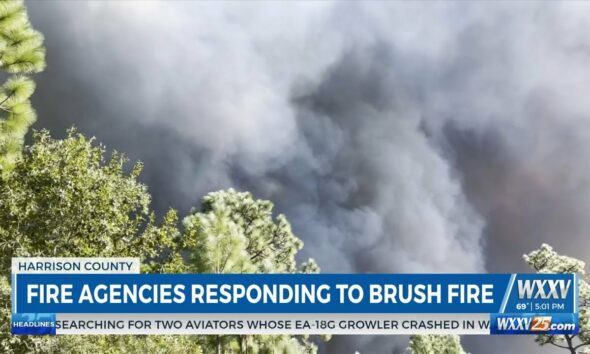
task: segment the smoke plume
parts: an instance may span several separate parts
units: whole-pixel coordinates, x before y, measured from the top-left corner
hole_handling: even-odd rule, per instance
[[[40,77],[34,103],[40,113],[36,128],[50,128],[57,137],[71,126],[146,164],[143,180],[148,184],[159,213],[173,206],[185,214],[206,192],[229,187],[252,191],[256,197],[274,201],[278,212],[285,213],[305,245],[303,256],[315,258],[325,272],[510,272],[526,270],[520,256],[547,241],[561,252],[585,259],[589,251],[585,231],[590,225],[590,176],[587,156],[590,151],[590,101],[584,98],[590,77],[588,35],[590,28],[588,3],[354,3],[344,2],[272,3],[117,2],[30,2],[31,22],[46,35],[49,68]],[[394,337],[338,337],[321,349],[327,353],[402,353],[406,342]],[[468,349],[475,353],[515,353],[536,350],[531,338],[467,338]]]

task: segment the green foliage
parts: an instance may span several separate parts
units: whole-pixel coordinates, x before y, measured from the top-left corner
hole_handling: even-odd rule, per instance
[[[540,335],[536,337],[536,342],[542,345],[548,344],[577,353],[590,353],[590,286],[584,269],[585,265],[583,261],[570,257],[561,255],[554,251],[552,247],[544,243],[541,248],[523,256],[524,260],[534,269],[540,273],[576,273],[580,275],[579,288],[579,321],[580,331],[577,336],[569,335]]]
[[[254,200],[251,194],[247,192],[242,193],[230,190],[210,193],[202,199],[202,211],[194,212],[183,220],[186,246],[190,251],[193,270],[198,272],[213,273],[229,272],[234,273],[254,272],[265,273],[292,273],[298,270],[295,255],[303,246],[303,242],[293,234],[289,223],[284,215],[278,215],[274,221],[272,214],[273,205],[270,201]],[[312,259],[304,267],[310,270],[319,271]]]
[[[177,216],[173,210],[167,215],[162,226],[156,226],[154,214],[149,211],[150,196],[145,186],[136,180],[143,166],[136,164],[129,175],[123,170],[127,158],[115,152],[109,160],[104,159],[104,147],[92,145],[92,139],[89,140],[71,130],[66,140],[53,140],[46,131],[34,134],[34,144],[16,164],[13,171],[0,181],[0,265],[3,274],[7,274],[11,256],[131,256],[141,258],[147,271],[157,266],[152,261],[161,256],[163,250],[174,246],[174,239],[178,233],[175,226]]]
[[[0,333],[0,352],[77,353],[103,352],[116,353],[200,353],[286,353],[315,353],[316,347],[304,337],[280,336],[68,336],[46,337],[13,336],[9,335],[10,293],[8,278],[11,256],[127,256],[141,258],[143,272],[319,272],[317,265],[311,260],[298,267],[294,257],[303,244],[292,232],[285,216],[272,217],[272,203],[253,199],[251,194],[230,190],[211,193],[204,198],[201,211],[194,211],[183,220],[184,232],[178,232],[176,211],[170,210],[159,224],[150,208],[150,196],[145,186],[137,181],[142,165],[126,168],[127,159],[116,152],[107,160],[104,148],[70,129],[66,140],[52,139],[47,131],[35,133],[33,146],[27,148],[12,170],[0,178],[0,300],[2,304],[2,327]],[[187,261],[181,256],[187,254]]]
[[[202,273],[293,273],[297,272],[314,273],[319,272],[319,267],[312,259],[298,266],[295,257],[303,244],[293,233],[285,216],[279,214],[274,220],[272,213],[273,206],[271,202],[262,200],[255,200],[250,193],[229,190],[210,193],[202,199],[202,208],[183,219],[184,232],[182,245],[189,256],[188,271]],[[316,346],[303,337],[284,336],[216,336],[204,337],[205,348],[223,353],[282,353],[286,354],[305,353],[316,353]]]
[[[183,220],[185,248],[189,251],[192,271],[207,273],[291,273],[299,271],[319,272],[319,268],[312,259],[298,267],[295,258],[296,253],[302,248],[303,244],[292,232],[290,225],[284,215],[278,215],[275,220],[272,215],[272,202],[254,199],[249,192],[238,192],[230,190],[210,193],[203,198],[201,211],[195,211]]]
[[[0,2],[0,69],[12,75],[0,88],[0,171],[10,170],[21,153],[24,137],[31,124],[37,119],[29,100],[35,88],[35,82],[23,75],[41,72],[45,67],[45,50],[43,46],[43,38],[42,34],[33,29],[29,21],[23,1],[4,0]]]
[[[410,337],[410,342],[408,350],[409,354],[466,354],[461,345],[459,336],[453,335],[415,335]]]
[[[185,232],[185,245],[190,252],[190,270],[199,273],[247,273],[256,272],[256,268],[250,260],[250,256],[246,250],[247,240],[241,229],[222,212],[217,211],[206,213],[196,213],[186,217],[183,221]]]
[[[168,212],[160,226],[156,224],[154,214],[149,210],[150,196],[145,186],[136,180],[143,166],[136,164],[129,174],[125,172],[126,157],[115,152],[109,160],[105,159],[103,147],[94,145],[92,139],[87,139],[71,130],[65,140],[53,140],[46,131],[34,134],[34,145],[27,149],[22,159],[18,160],[13,170],[0,179],[0,302],[2,306],[2,326],[0,334],[0,352],[26,353],[31,352],[47,353],[60,352],[87,353],[93,352],[126,353],[146,352],[140,348],[148,348],[154,353],[183,352],[188,348],[197,353],[201,346],[189,337],[151,336],[75,336],[55,337],[13,336],[9,335],[10,290],[7,278],[9,274],[10,258],[16,256],[121,256],[140,257],[143,271],[177,270],[184,268],[176,246],[179,233],[176,227],[177,217],[174,211]]]
[[[20,74],[37,73],[41,71],[45,68],[45,50],[43,46],[43,35],[31,27],[23,0],[4,0],[0,2],[0,69],[13,74]]]

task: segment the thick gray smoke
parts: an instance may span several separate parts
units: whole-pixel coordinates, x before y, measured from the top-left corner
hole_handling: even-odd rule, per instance
[[[58,137],[71,125],[146,164],[144,176],[160,213],[171,206],[186,212],[207,192],[232,186],[274,201],[279,212],[285,213],[306,245],[303,254],[317,259],[325,272],[426,272],[523,271],[521,255],[548,241],[560,251],[585,259],[589,249],[585,240],[590,202],[590,175],[587,156],[590,151],[590,100],[584,99],[590,77],[590,47],[585,43],[590,30],[590,8],[587,4],[521,3],[257,3],[120,2],[30,2],[33,24],[47,35],[48,69],[40,78],[34,100],[40,116],[36,128],[49,127]],[[402,339],[389,337],[338,337],[322,349],[327,353],[348,353],[353,348],[365,353],[400,353],[406,345]],[[473,353],[515,353],[536,350],[531,338],[471,338],[466,342]]]

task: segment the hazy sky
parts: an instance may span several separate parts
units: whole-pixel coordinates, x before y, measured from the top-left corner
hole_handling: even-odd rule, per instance
[[[171,206],[185,213],[208,191],[231,187],[252,191],[256,197],[272,200],[292,223],[295,233],[306,242],[302,256],[316,258],[324,272],[502,272],[527,271],[521,256],[547,241],[560,252],[588,260],[587,229],[590,223],[590,101],[587,97],[590,86],[590,3],[444,2],[389,3],[273,2],[43,2],[28,2],[33,24],[46,35],[48,69],[38,77],[38,88],[33,100],[40,116],[35,128],[49,128],[59,137],[71,126],[146,164],[143,180],[148,185],[160,214]],[[364,353],[401,353],[407,344],[402,337],[337,337],[322,350],[326,353],[348,353],[353,347]],[[474,337],[463,339],[474,354],[522,353],[536,350],[531,337]]]

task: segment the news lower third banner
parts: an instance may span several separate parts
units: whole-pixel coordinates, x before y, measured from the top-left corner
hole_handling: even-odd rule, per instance
[[[207,334],[223,335],[282,334],[306,335],[325,334],[386,335],[433,334],[578,334],[578,279],[576,274],[140,274],[140,264],[137,258],[12,258],[12,333],[24,335],[87,334]]]

